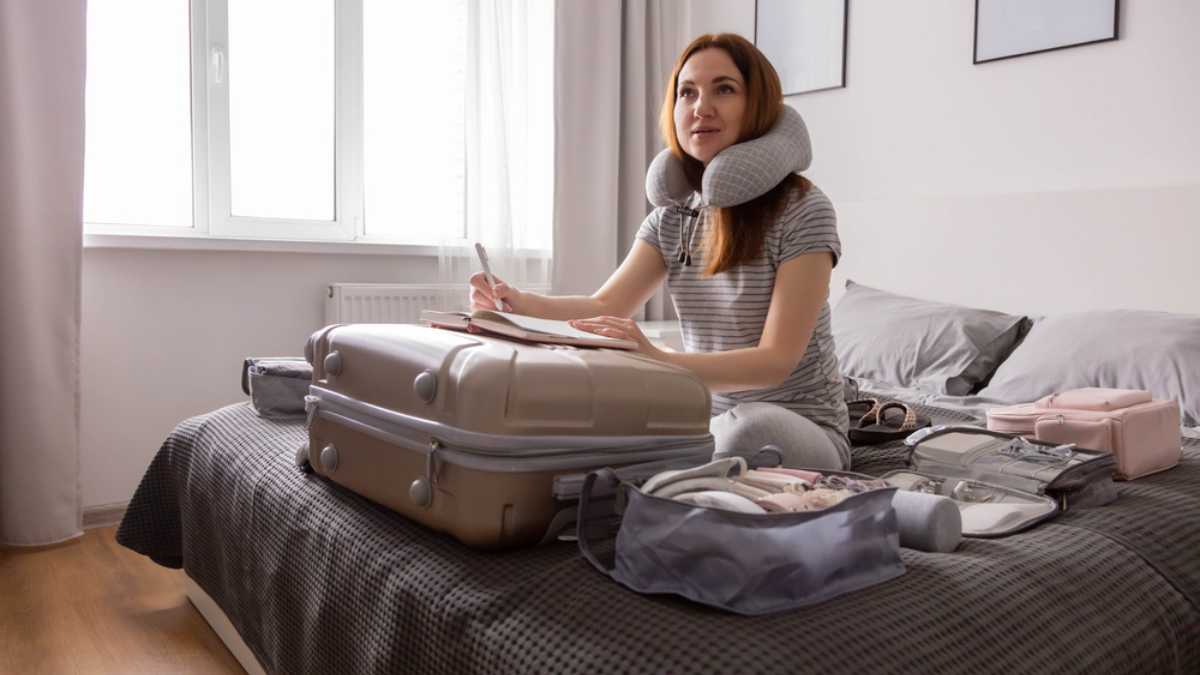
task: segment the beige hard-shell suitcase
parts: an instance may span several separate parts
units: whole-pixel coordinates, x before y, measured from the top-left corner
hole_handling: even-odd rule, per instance
[[[316,472],[376,502],[478,548],[506,548],[544,541],[571,524],[582,476],[597,467],[645,466],[647,476],[666,467],[700,464],[710,460],[714,445],[709,431],[710,393],[693,372],[626,351],[542,345],[406,324],[353,324],[329,326],[312,334],[305,355],[313,365],[313,378],[306,404],[309,439],[299,456]]]

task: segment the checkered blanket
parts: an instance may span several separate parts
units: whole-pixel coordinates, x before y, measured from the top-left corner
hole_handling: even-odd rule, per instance
[[[306,438],[302,424],[263,420],[245,403],[186,420],[171,433],[149,467],[118,531],[118,542],[167,566],[183,568],[222,608],[266,670],[276,673],[673,673],[694,672],[825,673],[1200,672],[1200,442],[1190,442],[1180,468],[1120,486],[1121,496],[1113,505],[1069,512],[1024,533],[994,540],[968,539],[955,554],[934,554],[902,549],[907,573],[892,581],[801,610],[763,617],[744,617],[706,608],[678,598],[639,596],[598,573],[567,543],[504,553],[476,552],[295,466],[294,451]],[[894,444],[854,450],[855,470],[879,473],[903,465],[903,452]],[[963,420],[922,408],[938,422]]]

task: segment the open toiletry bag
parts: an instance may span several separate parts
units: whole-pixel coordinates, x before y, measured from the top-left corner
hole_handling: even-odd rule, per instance
[[[1116,478],[1129,480],[1174,467],[1181,460],[1182,448],[1179,404],[1171,400],[1154,400],[1149,391],[1099,388],[1080,388],[1046,396],[1032,403],[990,409],[987,414],[988,429],[1018,434],[1051,443],[1068,443],[1113,453],[1116,463]]]
[[[882,478],[899,489],[940,495],[952,498],[962,514],[962,535],[974,537],[996,537],[1008,535],[1031,527],[1071,508],[1104,505],[1116,499],[1117,492],[1113,479],[1115,461],[1110,453],[1026,439],[1020,436],[973,426],[942,425],[919,430],[904,440],[910,450],[909,467],[884,474]]]
[[[745,615],[762,615],[810,605],[898,577],[906,571],[899,555],[897,520],[892,505],[895,489],[875,480],[879,487],[855,493],[830,506],[802,512],[741,512],[720,507],[656,495],[676,492],[668,488],[651,495],[646,489],[655,478],[639,486],[606,469],[587,474],[578,504],[577,537],[581,553],[596,569],[632,590],[644,594],[673,594],[713,607]],[[843,472],[823,472],[864,479],[871,478]],[[700,479],[714,485],[727,477]],[[731,466],[730,477],[736,476],[737,468]]]

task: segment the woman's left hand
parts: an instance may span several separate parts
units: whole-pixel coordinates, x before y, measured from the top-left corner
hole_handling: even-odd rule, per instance
[[[613,316],[599,316],[591,318],[572,320],[567,323],[578,329],[603,336],[634,341],[638,344],[637,352],[662,361],[663,352],[651,343],[634,320]]]

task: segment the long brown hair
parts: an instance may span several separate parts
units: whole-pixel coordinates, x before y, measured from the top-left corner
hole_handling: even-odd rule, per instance
[[[685,153],[677,138],[674,117],[678,77],[687,60],[695,53],[708,48],[722,49],[729,55],[742,76],[746,89],[746,106],[736,143],[759,138],[770,130],[779,118],[784,104],[780,79],[770,62],[751,42],[734,33],[703,34],[693,40],[682,52],[676,62],[666,88],[660,119],[660,131],[671,153],[683,162],[685,173],[693,189],[700,190],[704,164]],[[808,188],[809,182],[799,175],[789,174],[783,181],[766,193],[750,201],[731,207],[714,208],[712,214],[712,226],[705,243],[707,265],[704,273],[711,276],[755,259],[761,251],[769,223],[779,212],[792,192],[796,190],[801,198]]]

